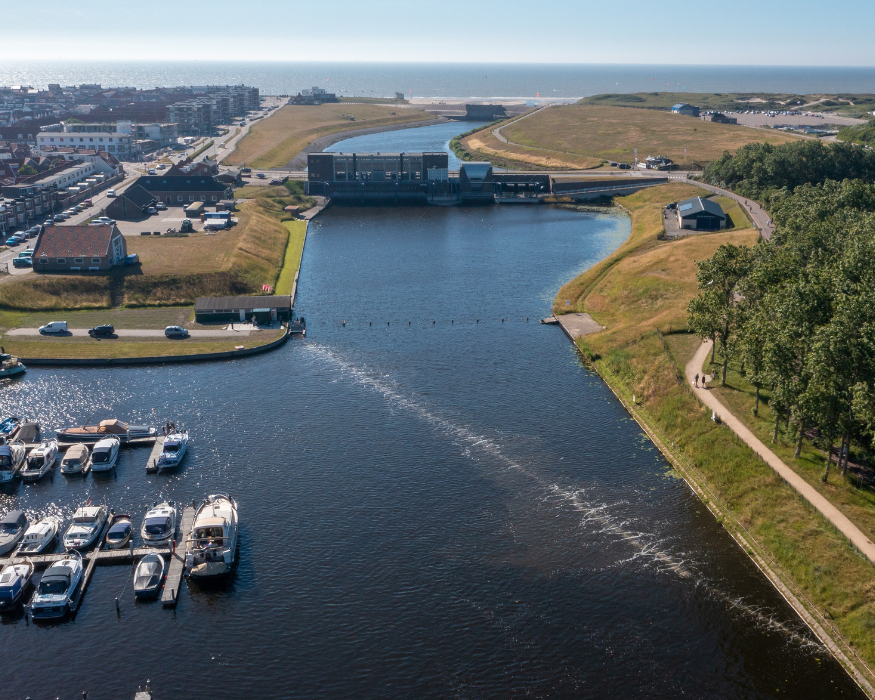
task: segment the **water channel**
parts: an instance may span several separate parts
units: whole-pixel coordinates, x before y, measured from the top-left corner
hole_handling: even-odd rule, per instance
[[[103,370],[30,370],[23,379],[0,387],[1,411],[38,419],[46,428],[110,416],[158,424],[170,418],[189,427],[194,438],[183,468],[175,475],[146,475],[147,449],[124,450],[116,477],[68,478],[58,473],[35,485],[18,485],[0,495],[0,513],[12,507],[67,516],[88,497],[133,514],[136,526],[154,499],[168,497],[184,501],[227,490],[239,500],[242,525],[238,567],[229,582],[208,587],[185,584],[176,611],[133,601],[130,566],[99,567],[76,619],[54,625],[29,625],[21,618],[4,618],[0,627],[0,698],[72,698],[87,689],[89,700],[132,697],[133,687],[150,679],[156,699],[275,698],[778,698],[862,697],[860,692],[665,461],[557,328],[539,325],[561,283],[614,251],[629,233],[629,220],[612,212],[584,213],[555,208],[498,206],[471,208],[329,208],[310,226],[296,308],[308,320],[308,335],[273,353],[233,363]]]

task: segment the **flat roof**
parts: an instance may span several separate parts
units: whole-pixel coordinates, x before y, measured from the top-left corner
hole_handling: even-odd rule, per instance
[[[195,300],[195,312],[225,312],[242,309],[250,311],[257,309],[282,309],[291,307],[291,295],[275,295],[273,296],[242,296],[220,297],[200,297]]]

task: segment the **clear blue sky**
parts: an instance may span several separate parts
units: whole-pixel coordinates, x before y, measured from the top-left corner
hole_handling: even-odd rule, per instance
[[[4,25],[15,30],[3,32],[4,55],[17,59],[164,59],[320,61],[528,62],[875,66],[875,41],[871,40],[875,6],[872,0],[793,1],[759,0],[497,0],[214,0],[40,0],[36,2],[0,1]]]

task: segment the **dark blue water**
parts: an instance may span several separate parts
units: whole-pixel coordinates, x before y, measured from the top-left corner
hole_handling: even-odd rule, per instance
[[[69,85],[85,83],[146,88],[164,86],[244,83],[260,87],[265,94],[292,94],[315,85],[344,95],[392,97],[397,90],[413,97],[479,97],[572,98],[608,92],[624,93],[655,90],[701,92],[786,92],[796,93],[875,92],[875,67],[654,65],[572,64],[503,64],[330,62],[160,61],[46,61],[5,57],[0,67],[0,85],[28,84],[43,89],[50,83]]]
[[[449,149],[449,142],[462,131],[484,126],[487,122],[467,122],[461,123],[451,122],[422,127],[365,135],[346,139],[325,149],[326,152],[352,152],[359,153],[380,152],[384,153],[415,152],[448,152],[449,169],[459,169],[460,159]]]
[[[134,686],[151,679],[156,698],[627,698],[796,698],[861,697],[858,691],[682,481],[671,477],[660,454],[555,327],[539,325],[561,283],[614,250],[629,233],[628,219],[606,214],[584,214],[545,207],[327,209],[311,227],[304,256],[297,308],[308,320],[308,336],[267,355],[230,363],[109,370],[33,370],[0,390],[1,411],[37,418],[46,426],[115,416],[141,421],[177,420],[193,432],[190,453],[178,475],[145,475],[146,449],[124,450],[116,478],[48,478],[34,486],[17,485],[0,497],[0,510],[21,506],[34,516],[49,512],[67,517],[87,496],[133,514],[137,527],[148,504],[161,496],[187,501],[227,489],[239,500],[242,525],[238,569],[227,584],[206,588],[185,584],[176,612],[133,601],[130,566],[99,567],[75,620],[49,626],[27,626],[22,619],[3,620],[0,698],[72,698],[87,689],[90,700],[131,697]]]

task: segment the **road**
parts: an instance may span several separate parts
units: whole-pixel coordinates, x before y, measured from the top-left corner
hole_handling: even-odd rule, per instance
[[[239,330],[224,329],[206,330],[190,330],[189,333],[192,338],[225,337],[247,337],[250,333],[250,327],[246,327]],[[117,329],[114,334],[120,338],[133,337],[142,337],[161,338],[165,337],[164,329]],[[17,328],[7,331],[6,336],[41,336],[38,328]],[[50,334],[54,337],[89,337],[88,329],[71,329],[67,333],[57,334]]]
[[[703,366],[711,349],[711,341],[705,341],[685,368],[686,379],[695,395],[728,427],[764,460],[774,471],[827,520],[835,526],[870,562],[875,563],[875,544],[838,509],[767,447],[736,417],[725,407],[709,389],[695,386],[694,379],[697,374],[704,376]]]

